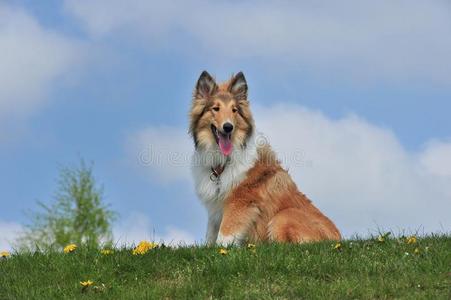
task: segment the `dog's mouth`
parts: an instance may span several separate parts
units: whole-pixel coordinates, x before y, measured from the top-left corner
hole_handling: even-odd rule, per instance
[[[220,131],[212,124],[211,127],[212,132],[219,147],[223,155],[226,156],[230,155],[233,149],[233,145],[231,141],[231,134],[229,133],[224,133]]]

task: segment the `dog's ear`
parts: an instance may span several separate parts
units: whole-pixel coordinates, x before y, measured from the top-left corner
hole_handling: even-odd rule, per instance
[[[247,100],[248,92],[248,86],[245,78],[243,73],[241,71],[233,77],[230,82],[229,88],[229,92],[233,94],[235,99],[240,100]]]
[[[195,98],[202,98],[207,99],[213,95],[216,91],[218,87],[215,81],[211,75],[206,71],[203,71],[200,76],[197,82],[194,94]]]

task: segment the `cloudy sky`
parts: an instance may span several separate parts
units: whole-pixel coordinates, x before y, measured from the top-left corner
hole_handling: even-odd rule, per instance
[[[106,200],[121,216],[114,226],[115,239],[120,243],[149,239],[192,242],[203,240],[207,215],[194,194],[188,166],[192,145],[187,133],[187,116],[193,85],[204,68],[221,80],[241,70],[245,73],[250,89],[250,99],[259,131],[269,140],[300,187],[323,211],[335,221],[346,237],[374,233],[379,229],[414,232],[449,232],[451,228],[451,85],[451,5],[449,1],[347,1],[338,3],[330,1],[205,1],[92,0],[0,1],[0,248],[8,249],[26,221],[25,211],[36,208],[36,200],[51,203],[60,165],[75,165],[80,157],[94,161],[96,178],[104,185]]]

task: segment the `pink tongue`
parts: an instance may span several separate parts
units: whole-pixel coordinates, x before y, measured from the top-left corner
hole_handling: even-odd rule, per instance
[[[223,155],[228,156],[232,151],[233,146],[230,139],[227,137],[225,137],[220,134],[219,135],[219,145],[220,149],[223,154]]]

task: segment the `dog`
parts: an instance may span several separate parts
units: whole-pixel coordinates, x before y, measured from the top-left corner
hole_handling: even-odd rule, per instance
[[[341,240],[341,234],[332,221],[319,211],[305,195],[300,192],[287,171],[283,168],[269,145],[258,141],[248,98],[248,87],[244,74],[240,72],[233,76],[228,81],[218,84],[207,71],[202,71],[194,90],[192,104],[189,116],[190,121],[189,132],[193,139],[195,148],[191,168],[194,179],[196,193],[208,211],[208,223],[206,237],[206,243],[223,245],[266,242],[286,242],[299,243],[326,240]]]

